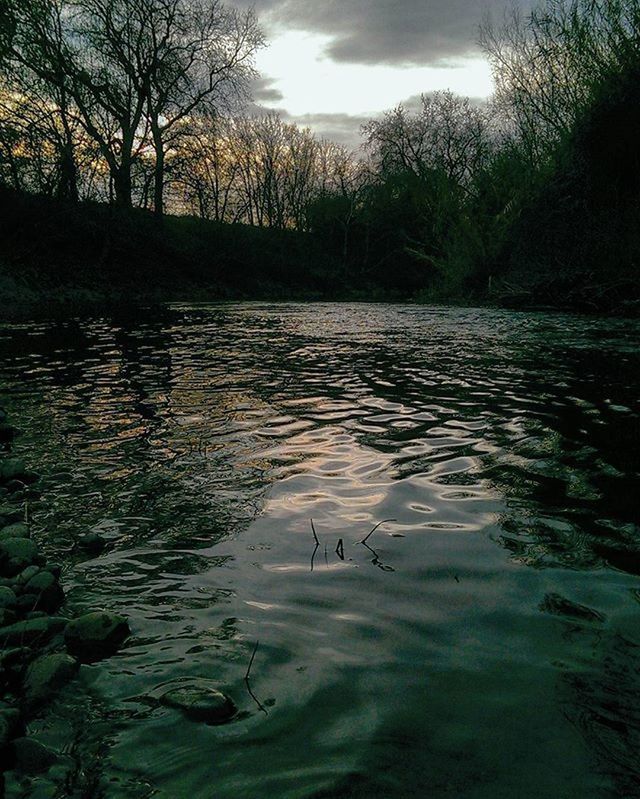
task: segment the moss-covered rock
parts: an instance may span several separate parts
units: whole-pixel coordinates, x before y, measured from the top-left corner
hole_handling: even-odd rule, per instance
[[[6,458],[1,460],[0,461],[0,481],[7,482],[17,479],[20,479],[26,471],[26,464],[21,458]]]
[[[65,618],[44,616],[15,623],[0,629],[0,638],[6,647],[19,646],[30,646],[36,643],[45,642],[64,629],[68,622]]]
[[[52,699],[58,690],[75,677],[79,667],[78,662],[71,656],[61,653],[45,655],[38,658],[30,665],[25,677],[24,684],[25,697],[30,706],[40,705]]]
[[[24,774],[31,775],[36,775],[47,771],[58,759],[58,755],[51,749],[33,738],[22,737],[14,740],[13,745],[15,768]]]
[[[17,602],[17,598],[15,593],[10,587],[4,586],[0,586],[0,609],[8,609],[15,608]]]
[[[65,642],[69,653],[77,657],[83,662],[93,662],[114,654],[130,633],[130,629],[126,619],[116,614],[104,611],[96,611],[84,615],[70,622],[65,630]]]
[[[7,538],[0,541],[0,575],[11,577],[17,574],[36,561],[38,554],[38,550],[36,544],[28,538]]]
[[[162,704],[180,710],[189,718],[195,721],[200,721],[212,724],[220,724],[228,721],[236,714],[237,709],[232,700],[210,681],[206,680],[195,680],[186,683],[182,683],[167,691],[161,698]]]
[[[10,538],[30,538],[30,530],[28,525],[23,522],[14,522],[5,526],[0,529],[0,540],[4,540]]]

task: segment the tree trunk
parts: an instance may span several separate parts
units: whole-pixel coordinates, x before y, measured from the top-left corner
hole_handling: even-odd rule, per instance
[[[131,166],[129,162],[123,161],[118,169],[114,171],[112,175],[115,194],[115,205],[124,209],[132,209],[132,193]]]
[[[77,169],[74,156],[72,144],[66,143],[62,148],[60,155],[60,179],[57,194],[60,199],[70,200],[76,204],[79,200],[79,195],[77,181]]]
[[[157,219],[161,224],[164,214],[164,192],[165,170],[165,153],[162,132],[157,122],[152,121],[151,128],[155,154],[154,185],[154,212]]]

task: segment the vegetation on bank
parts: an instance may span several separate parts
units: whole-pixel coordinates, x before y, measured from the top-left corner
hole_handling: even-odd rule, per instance
[[[4,81],[0,95],[0,199],[3,206],[0,292],[6,297],[67,296],[105,298],[348,298],[501,303],[516,306],[545,305],[606,312],[635,311],[640,305],[640,167],[636,144],[640,136],[640,0],[545,0],[526,17],[514,12],[482,29],[481,42],[493,68],[496,92],[487,104],[443,92],[423,96],[412,108],[399,107],[364,126],[362,151],[356,155],[270,115],[249,118],[236,111],[253,74],[253,55],[263,40],[254,16],[223,11],[214,17],[197,18],[190,0],[105,0],[1,0],[0,35]],[[195,51],[185,54],[179,44],[188,33]]]

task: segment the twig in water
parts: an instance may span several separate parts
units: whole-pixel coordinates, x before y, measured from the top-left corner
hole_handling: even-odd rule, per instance
[[[320,542],[316,532],[314,524],[313,519],[310,519],[310,520],[312,531],[316,545],[318,545],[319,547]]]
[[[385,564],[381,561],[379,556],[377,552],[371,548],[368,544],[362,542],[366,549],[370,551],[374,557],[371,562],[374,565],[386,572],[391,572],[395,571],[393,567]]]
[[[247,671],[245,676],[245,680],[249,680],[251,670],[259,645],[259,640],[257,640],[254,647],[248,666]]]
[[[268,712],[252,691],[249,680],[252,666],[259,646],[259,641],[256,641],[250,660],[244,680],[248,693],[261,711],[268,715]]]
[[[386,519],[376,524],[363,540],[358,543],[362,544],[366,544],[367,541],[376,530],[383,524],[390,522],[396,522],[396,519]]]
[[[314,572],[314,563],[315,557],[319,548],[319,543],[316,543],[313,550],[311,558],[310,572]]]

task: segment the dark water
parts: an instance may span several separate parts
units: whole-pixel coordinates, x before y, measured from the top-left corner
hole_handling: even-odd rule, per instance
[[[394,306],[241,304],[197,307],[177,306],[152,315],[5,326],[0,333],[0,378],[8,406],[25,431],[16,448],[45,474],[43,502],[31,508],[37,536],[52,557],[64,558],[69,609],[111,608],[128,614],[135,633],[119,656],[90,667],[31,728],[43,740],[66,750],[77,765],[69,795],[303,799],[307,797],[462,797],[470,799],[640,796],[640,367],[639,323],[568,316]],[[238,720],[219,728],[195,724],[151,701],[169,681],[190,676],[212,678],[232,694],[241,710]],[[89,529],[109,538],[107,553],[91,560],[60,554]],[[260,642],[251,673],[252,698],[243,680],[255,641]],[[366,542],[357,544],[378,521],[387,520]],[[310,517],[321,541],[315,550]],[[344,560],[334,550],[343,540]]]

